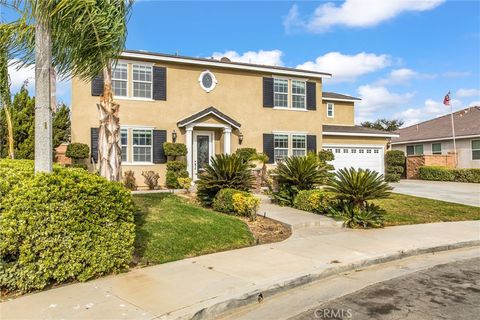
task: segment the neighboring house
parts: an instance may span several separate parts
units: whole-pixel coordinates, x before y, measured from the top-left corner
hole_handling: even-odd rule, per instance
[[[124,51],[113,72],[113,86],[116,100],[120,105],[122,160],[123,170],[134,170],[139,183],[141,171],[154,170],[165,176],[166,158],[163,151],[163,143],[174,139],[188,146],[187,167],[191,177],[195,179],[213,154],[234,152],[237,148],[251,147],[267,154],[272,165],[284,158],[293,155],[305,155],[309,151],[317,152],[321,148],[331,149],[336,157],[334,164],[338,167],[364,167],[383,172],[384,151],[392,134],[360,127],[354,125],[354,104],[357,98],[322,91],[322,79],[332,77],[327,73],[280,67],[232,62],[226,58],[219,60],[198,58],[133,51]],[[99,77],[88,84],[75,77],[72,82],[72,141],[87,143],[92,147],[92,159],[97,160],[97,130],[99,123],[96,104],[103,89],[103,80]]]
[[[448,114],[443,116],[404,128],[398,130],[399,138],[392,138],[392,149],[404,151],[408,155],[424,155],[441,154],[445,155],[454,152],[452,133],[451,116],[452,115]],[[480,107],[471,107],[458,111],[453,114],[456,140],[456,146],[458,157],[458,162],[457,166],[460,168],[480,168]]]

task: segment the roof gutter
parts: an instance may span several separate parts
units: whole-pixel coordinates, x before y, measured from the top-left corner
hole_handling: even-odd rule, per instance
[[[171,62],[205,66],[223,68],[252,71],[267,72],[275,74],[299,76],[313,78],[331,78],[332,74],[322,74],[313,72],[298,70],[288,70],[273,68],[266,66],[243,65],[231,63],[227,63],[218,61],[210,61],[191,59],[179,57],[162,56],[146,53],[122,52],[120,57],[123,58],[146,59],[165,62]]]
[[[422,139],[418,140],[414,140],[391,142],[392,145],[397,145],[413,143],[424,142],[440,141],[449,140],[453,140],[453,137],[438,137],[440,138]],[[476,135],[456,136],[455,139],[462,139],[475,138],[480,137],[480,134],[476,134]]]
[[[399,137],[399,135],[397,134],[387,134],[364,133],[344,132],[327,132],[326,131],[322,132],[323,135],[342,136],[351,136],[370,137],[391,137],[389,138]]]

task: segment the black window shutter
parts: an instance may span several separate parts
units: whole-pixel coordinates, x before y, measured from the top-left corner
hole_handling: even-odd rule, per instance
[[[317,148],[316,135],[307,135],[307,152],[312,152],[317,153]]]
[[[98,128],[91,128],[91,158],[93,158],[94,163],[97,163],[98,161]]]
[[[263,106],[266,107],[273,108],[274,104],[274,79],[265,77],[263,79]]]
[[[153,92],[152,96],[154,100],[162,100],[166,101],[167,99],[167,94],[166,89],[167,84],[166,79],[166,68],[164,67],[160,67],[154,66],[153,69]]]
[[[101,96],[103,93],[103,87],[104,83],[103,74],[100,74],[92,79],[91,84],[91,95],[94,96]]]
[[[165,156],[163,144],[166,142],[167,138],[167,131],[165,130],[153,130],[153,163],[157,164],[162,163],[166,163],[166,156]]]
[[[268,162],[269,164],[273,164],[274,162],[274,134],[263,134],[263,152],[267,155],[269,159]]]
[[[307,110],[316,110],[316,83],[314,82],[307,82]]]

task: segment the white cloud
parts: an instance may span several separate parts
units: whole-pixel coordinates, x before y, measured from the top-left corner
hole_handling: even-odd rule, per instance
[[[395,85],[393,84],[400,85],[404,85],[408,84],[411,80],[416,79],[432,79],[437,76],[434,74],[430,74],[420,73],[416,71],[406,68],[402,68],[398,69],[392,70],[388,76],[383,78],[376,82],[377,85]]]
[[[308,31],[316,33],[325,32],[336,25],[355,28],[362,27],[371,27],[394,18],[399,15],[406,12],[418,12],[430,10],[435,8],[444,2],[444,0],[418,0],[414,1],[382,0],[347,0],[340,5],[333,2],[324,3],[317,7],[311,16],[304,19],[300,17],[297,6],[293,6],[284,20],[284,25],[287,32],[299,27]]]
[[[479,106],[480,108],[480,100],[478,101],[474,101],[470,102],[469,107]]]
[[[456,95],[461,98],[465,97],[480,96],[480,89],[466,89],[462,88],[458,90],[457,89]]]
[[[17,70],[17,64],[16,66],[13,60],[8,67],[8,72],[10,77],[11,85],[10,92],[14,94],[19,91],[23,84],[27,81],[28,83],[29,95],[35,95],[35,67],[34,65],[21,68]],[[71,79],[57,79],[56,85],[56,89],[57,99],[60,102],[64,101],[68,103],[70,102]]]
[[[279,66],[283,66],[283,63],[281,59],[283,52],[277,49],[275,50],[270,50],[250,51],[245,52],[241,54],[235,51],[215,52],[213,53],[212,58],[219,59],[223,57],[227,57],[232,61],[248,63],[260,64],[269,65]]]
[[[362,52],[355,55],[345,55],[339,52],[330,52],[322,56],[317,57],[314,61],[308,61],[297,66],[297,68],[302,69],[332,73],[333,75],[332,82],[354,81],[357,77],[380,70],[388,66],[391,62],[389,56],[384,54],[378,55],[375,54]]]
[[[409,102],[411,98],[416,94],[412,92],[402,94],[391,92],[386,87],[375,85],[363,85],[358,88],[357,91],[362,101],[359,102],[356,107],[356,120],[358,123],[366,120],[374,120],[378,118],[375,114],[382,109],[387,109],[399,107]]]
[[[439,100],[428,99],[424,101],[424,105],[419,107],[414,108],[414,107],[395,113],[393,116],[395,118],[401,119],[405,121],[404,127],[408,126],[430,119],[450,113],[450,107],[443,105],[443,101]],[[451,102],[454,111],[463,108],[462,101],[456,99],[452,99]]]

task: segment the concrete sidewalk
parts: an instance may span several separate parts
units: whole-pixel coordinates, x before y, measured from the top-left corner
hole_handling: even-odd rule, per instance
[[[111,276],[85,283],[74,284],[26,296],[0,304],[1,319],[138,319],[211,318],[228,309],[255,301],[261,292],[266,300],[274,293],[340,272],[371,264],[397,259],[405,256],[466,246],[479,245],[480,221],[441,223],[393,227],[371,230],[352,230],[341,228],[339,224],[325,217],[289,208],[283,208],[263,202],[259,212],[293,226],[293,235],[283,242],[252,247],[202,256],[132,271],[121,275]]]

